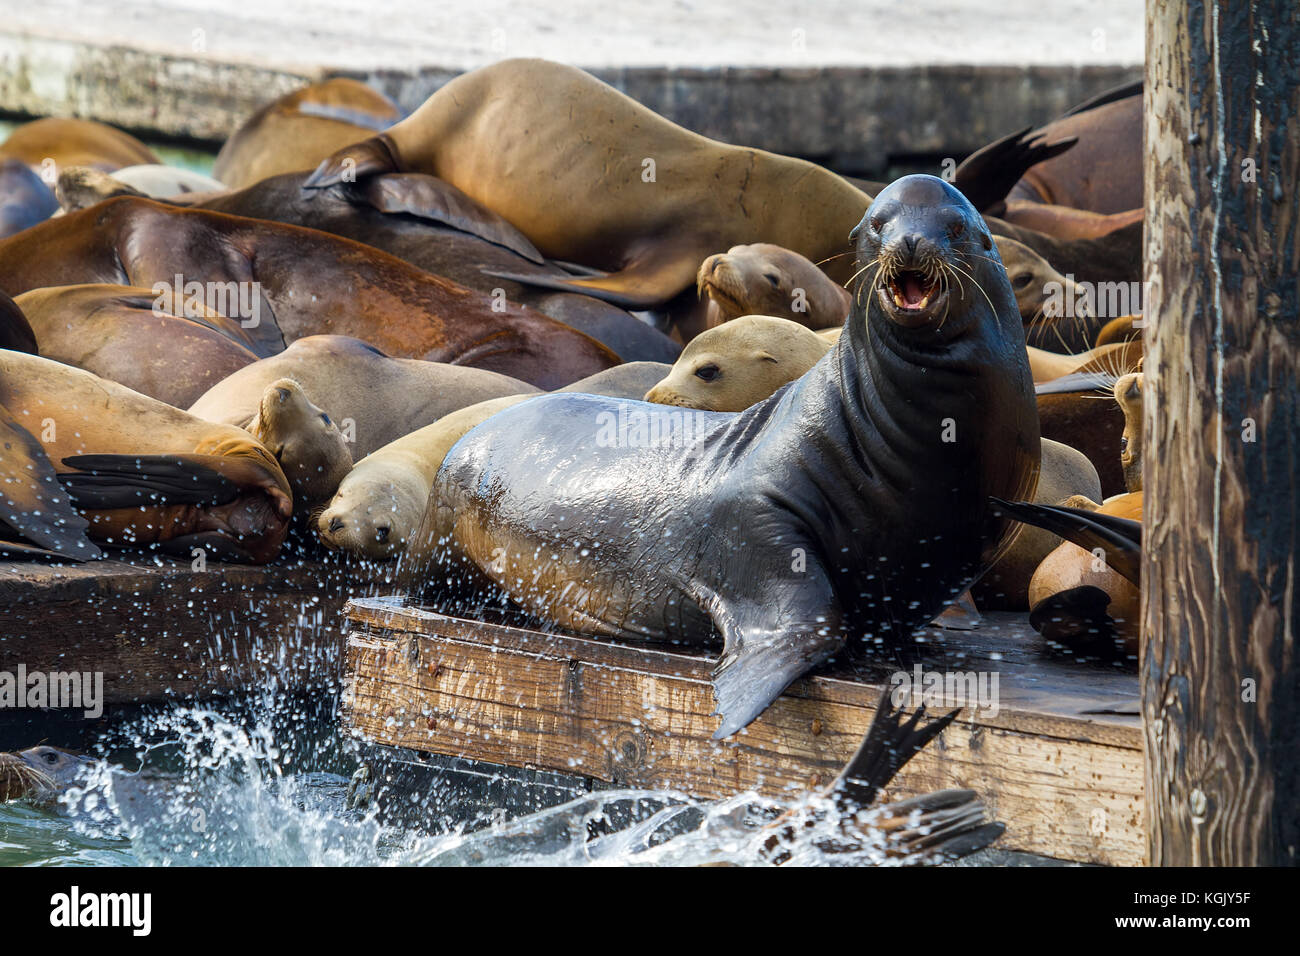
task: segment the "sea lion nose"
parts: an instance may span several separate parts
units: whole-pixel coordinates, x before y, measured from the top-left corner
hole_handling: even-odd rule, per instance
[[[917,241],[917,236],[913,234],[908,234],[903,237],[903,241],[909,255],[914,257]]]
[[[389,536],[390,530],[389,526],[381,526],[376,529],[376,537],[379,542],[386,542]]]
[[[336,516],[330,519],[329,528],[329,532],[337,532],[343,528],[344,524],[343,520],[340,517]]]

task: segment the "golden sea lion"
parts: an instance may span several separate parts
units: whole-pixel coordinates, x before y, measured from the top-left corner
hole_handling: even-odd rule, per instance
[[[346,78],[332,78],[285,95],[258,110],[235,131],[222,147],[214,163],[212,176],[228,186],[237,189],[278,174],[310,169],[336,150],[364,139],[400,120],[404,114],[391,100],[361,82]]]
[[[0,146],[0,158],[11,157],[23,161],[35,171],[48,172],[51,185],[60,170],[69,166],[91,166],[104,172],[140,164],[157,164],[161,161],[150,149],[133,136],[108,125],[85,119],[47,117],[19,125]]]
[[[179,304],[148,289],[104,284],[42,287],[19,295],[16,300],[32,326],[41,355],[82,369],[179,408],[185,408],[211,386],[258,359],[256,344],[238,322],[208,308],[198,299]]]
[[[1,545],[25,551],[36,549],[82,560],[100,553],[85,537],[116,547],[162,546],[165,550],[187,554],[198,546],[214,557],[260,563],[273,558],[287,531],[292,505],[289,483],[272,455],[241,429],[210,423],[88,372],[39,357],[0,351],[0,425],[7,451],[1,463],[5,493],[0,496],[0,522],[9,529]]]
[[[1142,457],[1143,437],[1143,372],[1134,372],[1121,377],[1114,383],[1113,394],[1124,415],[1124,427],[1120,444],[1120,460],[1127,492],[1143,491]]]
[[[723,412],[739,412],[768,397],[781,386],[802,376],[833,347],[831,342],[800,324],[787,319],[763,315],[747,315],[707,330],[689,343],[666,377],[644,395],[647,402]]]
[[[705,323],[710,329],[744,315],[766,315],[788,319],[814,330],[840,327],[851,306],[850,293],[802,255],[769,243],[733,246],[727,252],[710,256],[700,265],[696,279],[698,296],[709,301]]]
[[[582,70],[545,60],[512,58],[463,74],[439,89],[415,113],[378,136],[339,150],[322,163],[305,186],[320,187],[381,173],[417,170],[444,179],[515,225],[548,257],[608,271],[609,275],[550,281],[534,276],[520,281],[594,295],[635,311],[661,305],[691,286],[701,261],[718,249],[756,242],[775,242],[825,266],[830,277],[845,282],[851,274],[848,237],[871,199],[840,177],[807,161],[718,142],[683,129]]]

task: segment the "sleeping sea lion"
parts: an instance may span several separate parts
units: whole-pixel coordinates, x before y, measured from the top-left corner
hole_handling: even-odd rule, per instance
[[[936,177],[909,175],[881,192],[854,233],[860,262],[878,262],[884,274],[874,293],[855,305],[838,343],[809,373],[738,415],[688,411],[581,395],[547,395],[528,399],[489,418],[453,446],[444,459],[400,577],[415,591],[462,571],[468,591],[478,592],[482,580],[546,622],[588,634],[654,642],[709,643],[720,634],[725,645],[714,679],[722,739],[750,724],[794,680],[847,648],[906,638],[967,587],[1001,550],[1010,530],[987,501],[1001,487],[1031,497],[1037,481],[1039,438],[1022,326],[1011,290],[984,222],[960,192]]]
[[[222,146],[213,165],[213,177],[232,188],[240,188],[277,174],[309,169],[338,149],[362,140],[390,126],[404,115],[400,108],[385,96],[356,80],[336,76],[285,95],[263,107],[241,125]]]
[[[174,206],[126,195],[41,224],[0,242],[0,288],[12,295],[45,286],[100,282],[166,289],[197,284],[210,308],[239,320],[261,355],[274,354],[299,337],[322,333],[345,334],[364,339],[389,354],[489,369],[544,387],[558,387],[619,363],[616,355],[586,335],[534,311],[478,293],[425,272],[369,246],[313,230]]]
[[[340,550],[374,560],[386,560],[402,554],[427,505],[431,484],[448,450],[474,426],[533,395],[517,394],[488,399],[451,412],[431,424],[403,436],[361,459],[338,486],[337,492],[313,523],[323,543],[332,550]],[[642,362],[624,364],[575,383],[560,390],[623,399],[638,399],[650,383],[657,381],[669,368],[661,363]]]
[[[6,550],[37,551],[82,560],[100,555],[86,537],[117,547],[160,545],[163,550],[187,555],[198,546],[216,558],[261,563],[274,557],[287,531],[292,508],[289,484],[272,455],[241,429],[210,423],[85,371],[39,357],[0,351],[0,434],[7,451],[0,464],[4,494],[0,496],[0,546]]]
[[[15,158],[0,159],[0,239],[15,234],[48,218],[58,211],[59,204],[54,194],[42,178],[23,161]]]
[[[257,359],[255,344],[238,322],[207,308],[199,299],[179,304],[148,289],[102,284],[44,287],[21,294],[16,300],[32,325],[41,355],[82,369],[179,408],[185,408],[207,389]]]
[[[106,172],[137,164],[157,164],[161,161],[149,148],[133,136],[106,124],[84,119],[47,117],[19,125],[0,146],[0,158],[10,157],[22,160],[35,171],[50,170],[48,182],[52,183],[60,170],[69,166],[90,166]]]
[[[339,150],[323,162],[305,185],[314,188],[390,172],[424,172],[445,180],[516,225],[545,256],[608,271],[609,275],[557,280],[529,277],[534,284],[594,295],[633,311],[660,306],[691,286],[701,261],[717,250],[747,243],[771,241],[817,262],[848,251],[847,236],[869,203],[869,197],[835,174],[806,161],[714,141],[682,128],[580,69],[539,59],[508,59],[465,73],[440,88],[410,116],[376,137]],[[831,278],[845,281],[852,274],[847,256],[826,263]]]
[[[733,246],[727,252],[710,256],[700,265],[697,275],[697,290],[700,297],[708,300],[706,326],[712,328],[745,315],[765,315],[786,318],[813,330],[841,327],[851,304],[850,294],[844,287],[833,281],[811,261],[789,250],[767,243]]]

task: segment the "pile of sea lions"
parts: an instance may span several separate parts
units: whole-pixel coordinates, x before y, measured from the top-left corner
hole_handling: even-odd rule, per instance
[[[711,140],[678,126],[581,70],[541,60],[506,60],[456,77],[410,115],[358,82],[330,79],[268,104],[228,139],[209,178],[170,169],[126,133],[83,120],[41,120],[19,128],[0,148],[0,549],[26,557],[88,560],[122,547],[259,563],[274,560],[295,520],[324,548],[372,560],[397,560],[406,593],[452,603],[503,600],[546,624],[609,638],[722,647],[715,679],[720,738],[739,732],[801,675],[835,657],[906,639],[929,621],[972,627],[980,609],[1023,610],[1052,644],[1082,654],[1135,654],[1141,422],[1141,315],[1113,315],[1098,287],[1141,278],[1141,87],[1113,90],[1039,129],[1018,130],[976,152],[948,180],[915,174],[887,184],[851,180],[809,161]]]

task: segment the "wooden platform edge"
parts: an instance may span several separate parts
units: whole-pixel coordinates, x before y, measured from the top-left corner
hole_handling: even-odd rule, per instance
[[[677,789],[708,800],[750,790],[773,796],[828,783],[852,753],[873,716],[881,686],[822,677],[801,680],[740,736],[720,743],[711,739],[716,723],[707,659],[445,617],[428,611],[367,601],[349,603],[342,720],[346,732],[373,744],[505,765],[585,776],[613,785],[650,789]],[[1003,709],[996,717],[961,718],[901,772],[888,796],[898,798],[948,787],[970,787],[981,794],[994,817],[1008,825],[1000,847],[1080,862],[1133,866],[1142,862],[1142,743],[1137,727]]]

